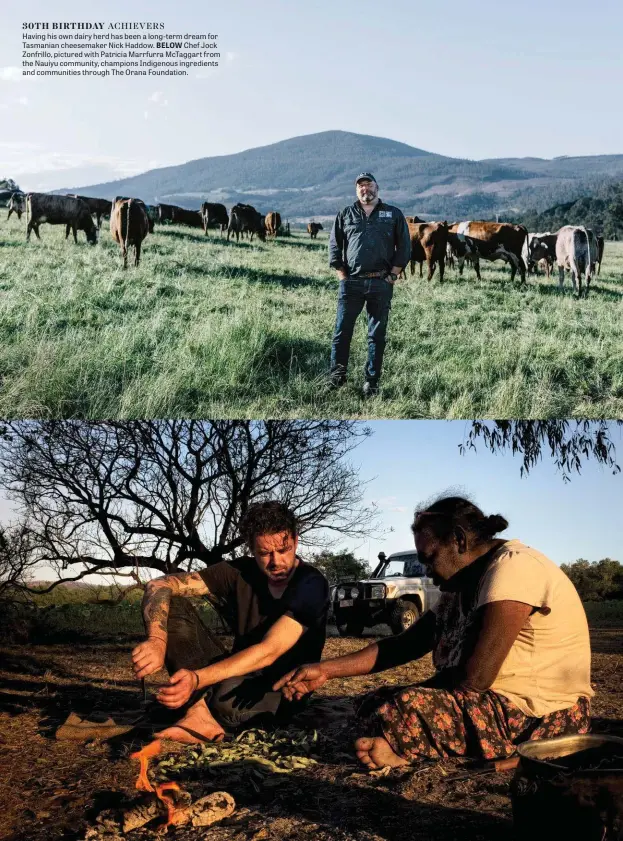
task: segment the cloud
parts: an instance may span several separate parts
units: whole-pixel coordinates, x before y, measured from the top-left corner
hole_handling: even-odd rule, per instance
[[[23,79],[22,72],[21,68],[14,66],[9,66],[5,67],[0,67],[0,81],[20,81]]]

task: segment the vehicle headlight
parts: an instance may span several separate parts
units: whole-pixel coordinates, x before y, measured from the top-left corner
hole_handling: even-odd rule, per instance
[[[344,588],[338,588],[337,592],[337,596],[338,600],[340,600],[345,599],[346,595],[346,592]]]
[[[354,599],[358,597],[359,593],[358,588],[354,587],[350,589],[350,597]]]
[[[371,599],[383,599],[385,596],[385,585],[382,584],[378,585],[372,585],[371,590]]]

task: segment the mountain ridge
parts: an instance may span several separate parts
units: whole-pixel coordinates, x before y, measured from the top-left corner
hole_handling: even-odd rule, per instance
[[[372,171],[378,179],[381,197],[399,205],[407,212],[441,216],[462,213],[504,213],[544,209],[552,204],[573,200],[597,184],[623,175],[623,154],[548,159],[531,157],[472,160],[445,156],[387,138],[336,130],[301,135],[232,154],[193,159],[182,164],[149,170],[133,176],[55,192],[76,192],[110,199],[118,194],[135,195],[150,203],[166,202],[196,209],[204,199],[232,205],[238,201],[254,204],[263,212],[275,208],[289,217],[333,215],[337,209],[354,200],[354,179],[359,171]]]

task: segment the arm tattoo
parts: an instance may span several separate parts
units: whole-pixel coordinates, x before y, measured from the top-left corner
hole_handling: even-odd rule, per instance
[[[148,637],[155,637],[166,641],[167,637],[167,627],[170,601],[172,593],[171,589],[164,584],[152,584],[146,587],[142,605],[143,615],[146,632]]]

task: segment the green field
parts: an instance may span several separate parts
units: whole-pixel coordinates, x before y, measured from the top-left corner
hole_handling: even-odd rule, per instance
[[[415,277],[401,282],[395,290],[381,395],[367,402],[360,397],[366,349],[365,323],[362,317],[353,341],[349,384],[336,393],[327,391],[325,384],[339,283],[327,266],[327,237],[312,243],[303,232],[276,242],[235,244],[184,227],[160,227],[145,241],[141,268],[122,271],[120,252],[104,226],[99,246],[66,243],[60,226],[41,225],[42,241],[25,242],[25,219],[6,222],[4,211],[0,223],[0,415],[15,417],[404,417],[421,418],[623,417],[623,244],[607,243],[602,275],[593,283],[588,301],[573,299],[567,279],[565,294],[559,294],[557,281],[532,278],[523,290],[502,263],[483,264],[481,284],[468,267],[462,279],[450,270],[443,285]]]

